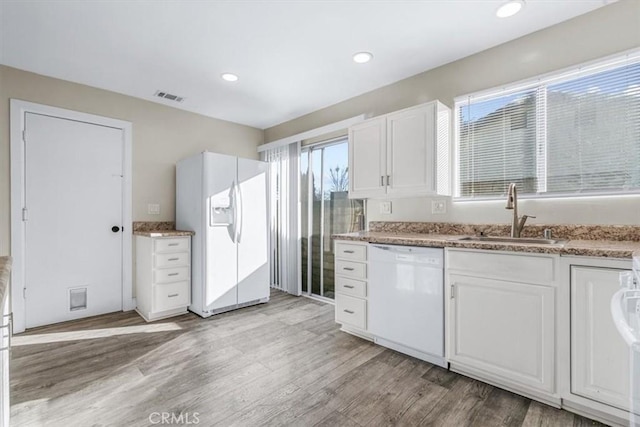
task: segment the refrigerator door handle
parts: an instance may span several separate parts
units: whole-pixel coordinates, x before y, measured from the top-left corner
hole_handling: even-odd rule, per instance
[[[232,215],[229,219],[228,232],[231,239],[235,244],[236,233],[237,233],[236,229],[237,225],[236,224],[236,216],[237,206],[236,195],[235,182],[232,182],[230,188],[229,192],[231,215]]]
[[[237,196],[236,200],[237,202],[236,207],[237,211],[235,215],[236,215],[236,242],[239,243],[241,242],[243,225],[242,215],[243,213],[242,192],[239,184],[236,184],[235,189],[236,187]]]

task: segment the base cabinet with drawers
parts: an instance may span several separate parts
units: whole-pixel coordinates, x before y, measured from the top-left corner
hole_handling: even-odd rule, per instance
[[[145,320],[150,321],[185,313],[190,302],[191,282],[191,236],[167,237],[153,237],[137,235],[136,240],[136,280],[135,285],[137,306],[136,310]]]
[[[336,322],[340,323],[345,331],[370,339],[367,329],[367,258],[368,243],[335,241],[335,288]]]

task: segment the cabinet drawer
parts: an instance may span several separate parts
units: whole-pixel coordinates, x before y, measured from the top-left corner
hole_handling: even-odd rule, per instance
[[[159,253],[174,252],[188,252],[190,249],[189,238],[155,238],[154,248],[155,252]]]
[[[482,251],[448,250],[447,255],[447,266],[449,270],[478,277],[495,278],[501,280],[532,284],[553,285],[557,279],[556,270],[558,259],[557,255],[542,256],[533,254],[518,254],[490,253]]]
[[[178,267],[187,266],[190,264],[190,252],[181,252],[179,253],[159,254],[155,255],[154,266],[156,268]]]
[[[367,278],[367,269],[365,263],[355,262],[338,259],[336,259],[335,264],[335,274],[352,278],[365,279]]]
[[[367,282],[347,278],[338,276],[336,278],[336,292],[344,294],[363,298],[367,296]]]
[[[367,245],[360,245],[338,242],[336,242],[335,248],[336,250],[335,257],[349,260],[362,261],[367,261]]]
[[[158,284],[161,283],[167,283],[183,281],[189,281],[189,267],[177,267],[179,268],[174,268],[158,270],[154,270],[154,283]]]
[[[362,299],[340,294],[336,294],[336,321],[342,323],[366,330],[366,322],[367,312],[366,314],[367,305],[366,301]]]
[[[158,312],[172,309],[180,307],[188,306],[190,302],[189,287],[189,282],[187,281],[174,283],[162,284],[154,286],[154,311]]]

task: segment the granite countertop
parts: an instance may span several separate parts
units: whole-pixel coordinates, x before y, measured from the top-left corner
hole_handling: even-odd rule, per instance
[[[183,231],[175,229],[175,223],[171,221],[138,221],[132,223],[133,235],[136,235],[150,237],[170,237],[193,236],[195,233],[191,231]]]
[[[134,235],[144,236],[151,237],[174,237],[189,236],[193,236],[195,233],[191,231],[171,230],[150,230],[146,231],[142,230],[138,230],[133,232]]]
[[[7,289],[8,290],[10,274],[12,263],[11,257],[5,256],[0,258],[0,312],[4,305],[4,301],[7,294],[8,294]]]
[[[640,254],[640,241],[612,240],[569,240],[563,245],[549,245],[525,243],[515,243],[467,241],[458,240],[466,235],[454,234],[445,234],[410,232],[382,231],[368,231],[333,235],[333,239],[385,244],[391,244],[413,246],[466,248],[475,249],[537,253],[556,254],[564,255],[618,258],[631,258],[635,254]]]

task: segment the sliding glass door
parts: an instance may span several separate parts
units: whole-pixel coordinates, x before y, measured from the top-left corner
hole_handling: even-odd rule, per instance
[[[360,231],[364,229],[365,217],[365,206],[363,200],[348,198],[349,173],[348,168],[348,145],[346,138],[336,141],[302,148],[300,163],[301,180],[300,185],[301,205],[300,209],[302,280],[302,293],[332,299],[334,298],[334,250],[331,234]]]

